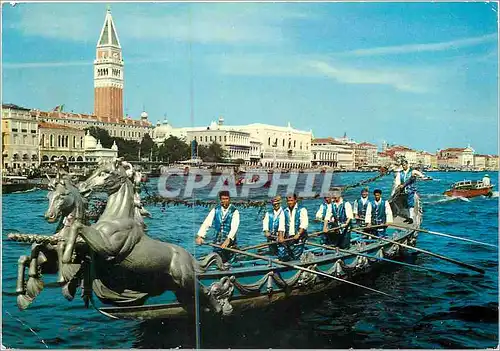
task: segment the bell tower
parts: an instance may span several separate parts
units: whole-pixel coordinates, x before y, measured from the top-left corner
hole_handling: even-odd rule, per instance
[[[122,51],[120,43],[117,35],[110,8],[108,7],[105,18],[96,49],[96,58],[94,61],[94,113],[97,117],[107,119],[111,122],[118,121],[123,119],[123,95],[124,77]]]

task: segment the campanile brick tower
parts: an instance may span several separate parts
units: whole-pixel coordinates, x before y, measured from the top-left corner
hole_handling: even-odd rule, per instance
[[[123,119],[123,93],[124,79],[122,51],[111,14],[110,8],[108,8],[103,26],[100,35],[96,50],[96,58],[94,61],[94,114],[101,118],[106,118],[111,122],[118,121]]]

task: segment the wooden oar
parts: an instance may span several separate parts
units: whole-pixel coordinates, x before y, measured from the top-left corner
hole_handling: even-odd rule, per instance
[[[444,256],[425,250],[421,249],[411,246],[395,241],[386,238],[382,238],[375,235],[360,231],[352,229],[352,231],[380,240],[392,243],[407,248],[411,249],[415,251],[424,253],[437,258],[450,262],[468,269],[484,274],[486,272],[481,268],[477,267],[457,260]]]
[[[448,234],[432,231],[418,228],[414,228],[400,225],[396,224],[389,224],[389,226],[402,229],[409,230],[414,230],[425,233],[441,236],[452,238],[463,241],[465,241],[481,245],[488,246],[496,248],[498,248],[498,246],[497,245],[481,242],[474,240],[461,237],[455,236]]]
[[[416,269],[429,271],[444,274],[454,276],[456,276],[456,274],[435,269],[420,266],[403,262],[393,260],[383,257],[379,257],[366,254],[365,253],[355,252],[331,246],[312,243],[308,242],[306,245],[323,248],[330,250],[338,251],[344,253],[358,255],[360,256],[378,260],[385,261],[392,263],[410,267]]]
[[[268,257],[263,256],[248,252],[247,252],[232,248],[222,248],[221,246],[211,243],[207,243],[204,245],[208,245],[213,247],[244,255],[274,263],[276,264],[293,268],[297,270],[304,271],[313,274],[325,277],[339,281],[359,287],[381,294],[396,299],[396,297],[381,291],[359,284],[340,278],[334,276],[320,271],[315,271],[311,269],[293,264]]]
[[[240,250],[245,251],[264,247],[275,244],[281,244],[285,242],[296,240],[292,237],[285,239],[281,242],[276,241],[272,241],[258,244],[242,248],[240,248]],[[342,228],[346,226],[345,225],[341,225],[341,226],[329,229],[328,231],[321,231],[315,232],[308,234],[309,238],[318,236],[322,234],[329,233]]]

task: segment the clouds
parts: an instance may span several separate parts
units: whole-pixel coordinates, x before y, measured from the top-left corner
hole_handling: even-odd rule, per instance
[[[498,33],[493,33],[491,34],[470,38],[462,38],[456,40],[423,44],[411,44],[395,46],[389,46],[355,50],[343,52],[344,55],[363,56],[392,55],[399,54],[405,54],[421,52],[433,52],[464,48],[478,45],[486,43],[493,43],[498,41]]]
[[[132,38],[147,42],[166,40],[211,44],[252,45],[275,45],[285,41],[282,29],[283,23],[289,20],[299,20],[305,17],[304,13],[282,4],[214,3],[193,3],[189,4],[167,3],[151,3],[146,6],[135,4],[119,4],[113,5],[112,12],[120,37]],[[69,5],[51,4],[25,4],[9,9],[9,15],[17,17],[15,21],[10,21],[9,28],[19,31],[25,35],[70,41],[84,42],[97,40],[96,31],[101,28],[106,8],[100,4],[74,4]]]

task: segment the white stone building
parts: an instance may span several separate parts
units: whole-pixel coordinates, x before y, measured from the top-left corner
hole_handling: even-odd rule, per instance
[[[31,118],[29,109],[10,104],[2,104],[2,164],[3,168],[11,168],[15,169],[33,167],[37,166],[39,162],[38,133],[38,123]]]
[[[118,148],[114,140],[112,147],[108,149],[103,147],[99,140],[90,135],[88,131],[84,138],[84,149],[85,161],[90,162],[98,162],[102,160],[113,160],[118,157]]]
[[[327,138],[323,138],[313,139],[311,148],[312,158],[312,166],[328,166],[340,169],[354,169],[354,151],[351,145],[337,140],[331,137]]]

